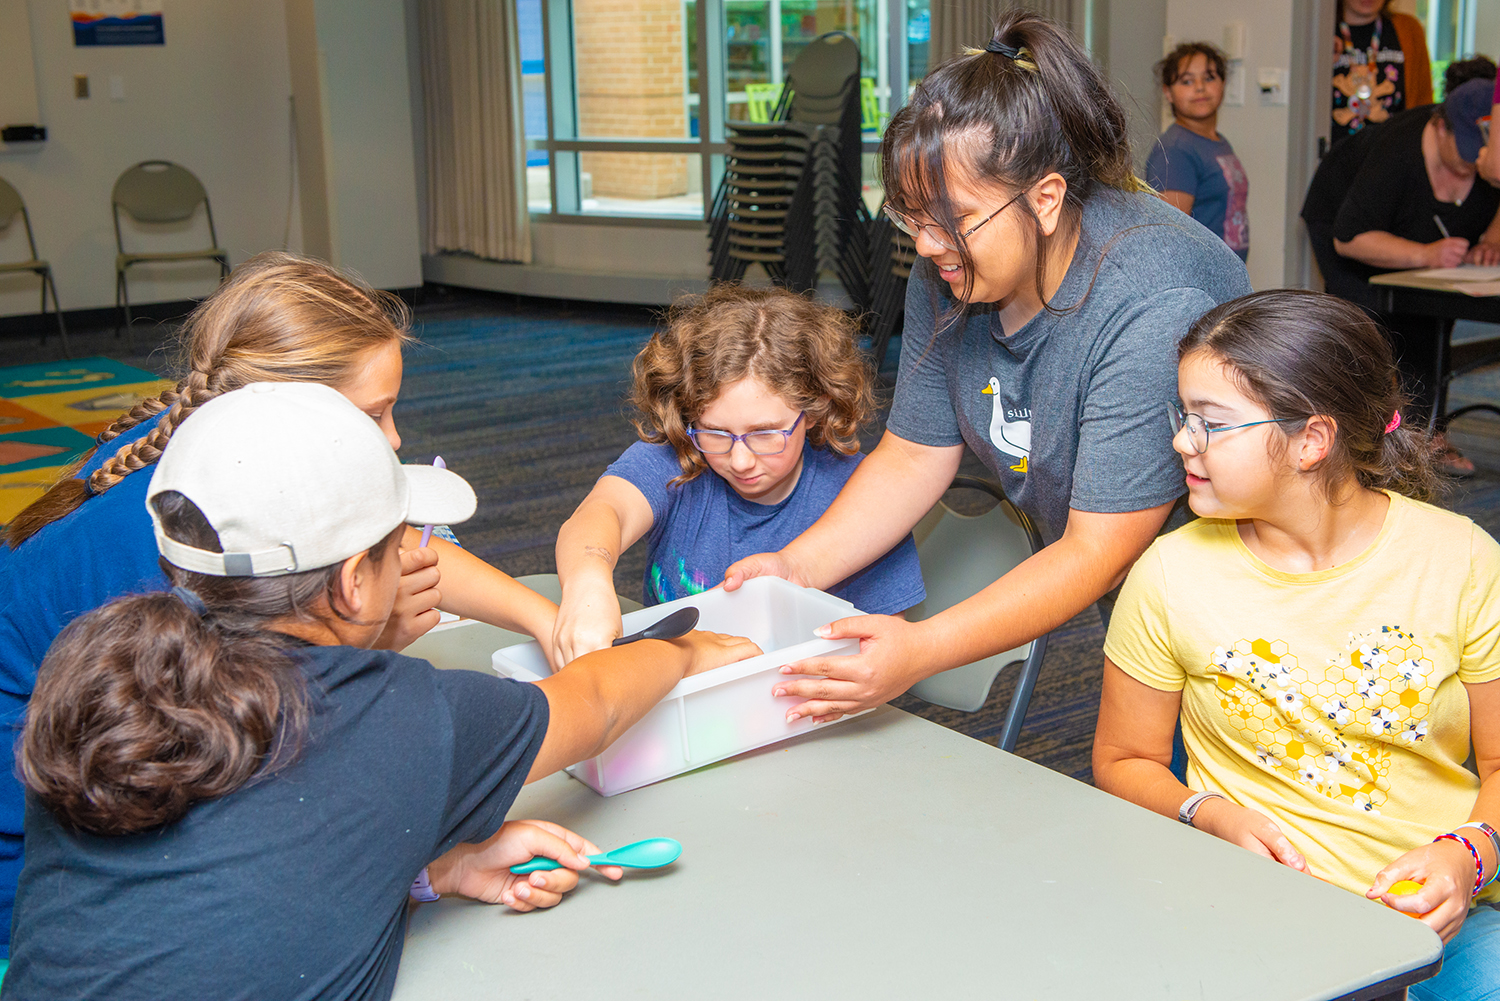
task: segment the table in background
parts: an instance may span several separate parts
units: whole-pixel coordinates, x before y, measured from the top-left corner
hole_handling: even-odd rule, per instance
[[[1500,295],[1474,296],[1461,291],[1466,283],[1421,277],[1425,269],[1375,275],[1369,279],[1378,296],[1378,307],[1388,327],[1404,338],[1434,339],[1437,344],[1435,380],[1436,396],[1431,416],[1433,425],[1441,430],[1452,415],[1446,411],[1447,386],[1453,377],[1500,359],[1500,338],[1464,344],[1454,351],[1450,341],[1453,320],[1466,320],[1500,324]],[[1454,414],[1475,409],[1500,410],[1488,405],[1463,408]]]
[[[1404,994],[1404,986],[1431,975],[1442,954],[1439,938],[1419,922],[955,732],[888,708],[608,800],[559,773],[526,788],[509,816],[548,819],[579,831],[606,849],[658,834],[684,842],[683,858],[663,871],[628,874],[618,886],[591,875],[557,908],[524,915],[458,898],[420,906],[412,917],[395,991],[395,1001],[636,997],[698,999],[980,997],[1071,999],[1362,999]]]

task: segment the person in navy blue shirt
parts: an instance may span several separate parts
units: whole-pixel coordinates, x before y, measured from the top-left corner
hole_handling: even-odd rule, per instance
[[[1186,212],[1220,238],[1245,261],[1249,258],[1248,177],[1230,142],[1217,131],[1217,114],[1224,97],[1226,59],[1217,48],[1206,42],[1187,42],[1179,45],[1156,66],[1164,97],[1172,108],[1174,121],[1155,142],[1146,164],[1146,181],[1171,204]]]
[[[874,412],[871,372],[855,346],[855,322],[844,313],[780,288],[755,289],[729,284],[674,302],[666,322],[635,359],[633,401],[641,415],[636,424],[642,438],[609,467],[560,532],[555,553],[563,592],[553,642],[558,663],[609,645],[623,631],[611,573],[621,553],[643,537],[649,546],[643,599],[647,606],[700,593],[723,583],[725,570],[739,558],[787,544],[821,516],[860,462],[856,430]],[[910,534],[881,558],[827,590],[871,614],[898,614],[926,598],[915,546]]]
[[[4,998],[383,999],[391,996],[412,900],[454,893],[527,910],[557,903],[595,850],[578,835],[544,822],[505,822],[521,785],[604,749],[685,676],[760,652],[750,641],[701,632],[599,652],[533,685],[468,670],[438,671],[426,662],[371,648],[385,628],[401,586],[399,546],[405,525],[466,520],[476,508],[473,490],[451,470],[401,463],[377,426],[337,390],[315,383],[255,383],[211,400],[175,434],[149,479],[145,502],[172,591],[122,597],[70,623],[44,659],[15,758],[27,791],[27,852],[16,901],[13,958],[3,984]],[[507,871],[534,856],[554,857],[564,867],[536,878]]]
[[[23,854],[23,799],[13,768],[12,745],[43,657],[55,637],[75,618],[117,597],[167,589],[144,500],[153,466],[174,434],[203,405],[223,393],[255,381],[315,381],[337,388],[380,428],[394,449],[401,445],[392,414],[402,380],[402,347],[409,339],[406,310],[396,298],[376,291],[322,263],[280,253],[265,253],[238,266],[222,286],[192,313],[182,333],[186,373],[173,389],[141,402],[99,435],[100,445],[75,474],[64,478],[7,525],[0,566],[0,958],[5,957],[12,903]],[[457,547],[436,540],[422,549],[415,529],[401,543],[402,589],[379,646],[398,650],[436,623],[439,579],[443,609],[541,637],[551,637],[555,606]],[[285,444],[268,437],[261,447],[274,451]]]

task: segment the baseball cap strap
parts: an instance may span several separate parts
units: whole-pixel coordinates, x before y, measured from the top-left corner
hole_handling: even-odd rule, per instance
[[[254,552],[240,552],[218,553],[192,547],[157,532],[158,551],[172,564],[182,569],[214,576],[244,577],[257,576],[272,576],[296,572],[300,568],[292,545],[285,543],[271,549]]]

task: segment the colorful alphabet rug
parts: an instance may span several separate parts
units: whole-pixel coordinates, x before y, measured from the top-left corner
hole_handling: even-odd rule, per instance
[[[139,400],[153,396],[173,384],[151,373],[101,356],[72,361],[0,368],[0,524],[6,523],[45,491],[66,467],[95,444],[95,436]]]

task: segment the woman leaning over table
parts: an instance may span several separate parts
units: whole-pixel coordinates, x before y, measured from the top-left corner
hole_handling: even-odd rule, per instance
[[[748,557],[728,569],[726,590],[753,576],[777,575],[808,586],[828,587],[877,558],[908,532],[948,488],[968,444],[1000,480],[1008,497],[1038,523],[1047,547],[978,595],[922,622],[868,615],[834,622],[826,633],[862,639],[859,656],[803,661],[777,691],[804,699],[789,715],[826,720],[883,703],[929,675],[1023,644],[1060,625],[1109,593],[1163,526],[1184,489],[1182,466],[1167,450],[1171,432],[1161,405],[1174,394],[1175,340],[1206,309],[1250,291],[1243,264],[1217,237],[1149,192],[1133,174],[1124,113],[1081,47],[1053,22],[1029,12],[1012,10],[1001,19],[987,48],[963,54],[932,72],[891,122],[885,137],[884,176],[892,220],[914,236],[920,257],[909,284],[897,395],[884,437],[819,521],[780,552]]]

